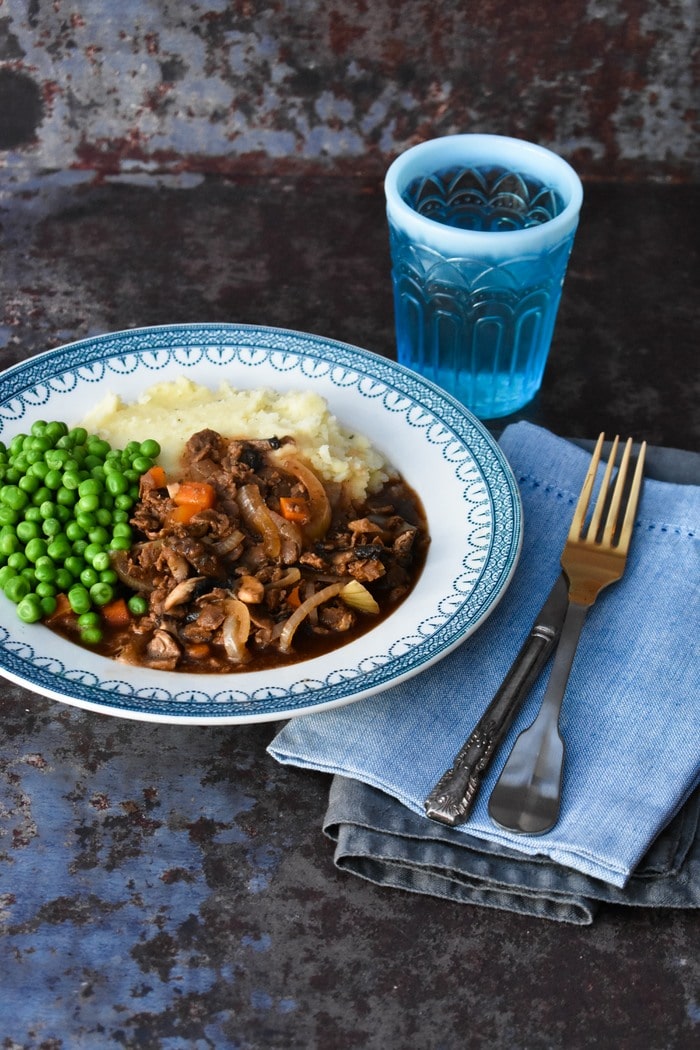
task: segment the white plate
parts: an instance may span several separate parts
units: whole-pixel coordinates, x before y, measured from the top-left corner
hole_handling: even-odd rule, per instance
[[[462,405],[408,369],[372,353],[317,336],[273,328],[238,325],[176,325],[131,330],[84,340],[39,355],[3,373],[0,397],[0,439],[6,442],[38,419],[58,419],[75,426],[93,404],[110,390],[131,401],[151,384],[184,375],[215,389],[223,379],[238,388],[312,389],[324,397],[340,421],[364,432],[422,497],[432,538],[426,565],[411,596],[373,630],[329,654],[278,669],[223,675],[188,675],[123,665],[61,639],[42,625],[21,623],[11,603],[0,592],[0,674],[37,692],[66,703],[107,714],[155,722],[207,724],[279,720],[360,699],[407,678],[439,660],[476,629],[492,611],[511,579],[521,547],[522,523],[518,489],[509,466],[489,433]]]

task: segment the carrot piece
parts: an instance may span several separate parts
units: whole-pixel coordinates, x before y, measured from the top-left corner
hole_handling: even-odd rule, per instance
[[[168,516],[168,521],[176,523],[186,523],[195,515],[202,511],[213,507],[216,501],[216,491],[212,485],[206,482],[185,481],[175,487],[171,497],[175,506]]]
[[[199,510],[209,509],[214,506],[216,498],[216,492],[213,486],[207,482],[185,481],[179,485],[172,498],[176,506],[193,505]]]
[[[280,512],[285,519],[289,521],[304,525],[309,523],[311,519],[311,515],[308,501],[299,497],[280,497]]]
[[[195,504],[183,504],[174,508],[168,514],[167,519],[169,522],[182,524],[186,523],[199,512],[201,508]]]
[[[56,609],[46,619],[47,624],[58,623],[66,626],[74,622],[76,618],[66,594],[62,592],[56,595]]]
[[[153,489],[162,488],[166,486],[167,482],[166,473],[160,465],[156,464],[143,474],[140,480],[141,485],[144,490],[149,491]]]
[[[295,609],[299,607],[301,603],[300,591],[299,590],[299,585],[297,585],[289,592],[286,598],[286,604]]]
[[[202,660],[210,655],[210,646],[206,643],[189,643],[186,648],[187,655],[192,659],[198,660]]]
[[[125,599],[119,597],[101,608],[101,615],[108,625],[116,628],[128,626],[131,618]]]

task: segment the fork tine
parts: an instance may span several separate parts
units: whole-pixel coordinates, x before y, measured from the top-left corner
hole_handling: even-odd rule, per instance
[[[642,480],[646,449],[646,440],[641,444],[629,496],[618,543],[619,552],[626,554],[629,546],[641,490]]]
[[[598,466],[600,460],[602,447],[605,433],[601,432],[596,443],[588,469],[574,513],[571,524],[568,537],[570,541],[575,541],[580,537],[588,508]]]
[[[598,534],[610,484],[612,473],[616,458],[619,441],[619,437],[617,434],[613,441],[603,479],[600,488],[599,493],[590,524],[586,534],[586,538],[594,542]]]
[[[632,447],[632,441],[630,437],[625,445],[616,480],[601,542],[612,547],[613,536],[617,527],[620,509]]]

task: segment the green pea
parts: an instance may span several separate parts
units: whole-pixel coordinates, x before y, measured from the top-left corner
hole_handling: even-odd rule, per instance
[[[49,469],[44,478],[44,485],[51,490],[56,490],[61,487],[63,475],[61,470],[57,469]]]
[[[113,511],[102,506],[95,513],[95,517],[97,525],[103,527],[107,527],[113,523]]]
[[[51,616],[56,611],[57,605],[57,601],[55,595],[46,594],[46,595],[41,596],[41,607],[43,616]]]
[[[127,492],[129,488],[129,480],[121,473],[114,472],[107,474],[105,481],[106,488],[111,495],[118,496]]]
[[[99,583],[99,577],[97,572],[91,566],[87,566],[80,574],[79,579],[83,586],[89,589],[95,584]]]
[[[65,532],[66,536],[71,542],[80,539],[84,539],[87,535],[87,531],[76,521],[71,521],[66,524]]]
[[[9,578],[4,585],[4,592],[7,598],[14,603],[17,604],[31,592],[31,584],[29,580],[21,574],[16,574]]]
[[[93,565],[95,557],[105,553],[104,548],[104,544],[89,542],[82,553],[85,560],[89,565]]]
[[[150,458],[140,455],[134,458],[132,462],[132,469],[138,472],[139,475],[144,473],[153,466],[153,462]]]
[[[26,493],[30,495],[36,492],[41,485],[41,481],[39,477],[33,474],[26,473],[18,482],[18,486]]]
[[[28,560],[23,550],[19,550],[9,555],[7,559],[7,565],[17,572],[20,572],[28,566]]]
[[[81,498],[89,495],[95,495],[99,496],[103,489],[103,487],[97,479],[93,478],[89,478],[80,482],[78,488],[78,493]]]
[[[81,631],[80,637],[83,644],[92,646],[93,645],[97,645],[103,640],[103,631],[98,627],[90,627]]]
[[[75,505],[78,514],[95,512],[98,508],[100,504],[100,497],[96,494],[89,494],[80,498]]]
[[[16,533],[21,542],[25,544],[30,540],[40,536],[40,529],[38,524],[33,521],[25,519],[17,524]]]
[[[4,591],[8,581],[18,576],[18,571],[8,563],[0,568],[0,588]]]
[[[52,559],[47,554],[37,559],[34,566],[34,570],[37,580],[41,582],[52,582],[56,576],[56,567]]]
[[[44,500],[39,506],[40,515],[44,520],[55,516],[56,504],[51,500]]]
[[[127,602],[127,606],[129,610],[133,615],[138,616],[144,615],[148,610],[148,601],[141,595],[136,594],[131,596]]]
[[[81,584],[75,584],[68,592],[67,597],[72,610],[77,616],[88,611],[91,606],[91,601],[89,591]]]
[[[132,535],[132,531],[131,526],[127,523],[116,523],[113,528],[113,536],[116,537],[131,539]]]
[[[15,510],[5,505],[0,505],[0,526],[10,525],[11,526],[17,524],[20,519],[20,511]]]
[[[76,501],[74,491],[62,485],[56,492],[56,502],[60,505],[71,508]]]
[[[101,616],[97,611],[91,610],[80,615],[77,620],[78,626],[84,628],[99,626],[101,622]]]
[[[0,555],[8,556],[20,550],[21,542],[15,531],[0,533]]]
[[[65,464],[69,457],[69,455],[67,451],[63,449],[55,449],[51,448],[45,454],[45,461],[51,470],[59,470],[63,472],[65,469]]]
[[[34,563],[41,557],[47,553],[47,541],[39,537],[38,537],[32,539],[26,544],[25,553],[29,561]]]
[[[131,546],[131,541],[129,538],[121,536],[114,536],[109,543],[109,550],[129,550]]]
[[[153,460],[157,459],[161,452],[161,446],[155,439],[147,439],[141,443],[139,448],[140,454]]]
[[[47,424],[44,432],[46,437],[48,437],[55,443],[68,432],[67,424],[61,421],[52,421]]]
[[[85,562],[83,558],[75,554],[65,558],[64,563],[64,568],[71,574],[72,582],[78,578],[85,567]]]
[[[40,507],[43,502],[50,501],[53,494],[51,489],[44,485],[42,485],[32,496],[32,504],[37,507]]]
[[[51,539],[62,532],[63,524],[58,517],[54,517],[45,519],[42,526],[42,530],[45,536],[49,539]]]
[[[91,563],[94,569],[100,573],[108,571],[111,563],[110,556],[108,552],[104,550],[101,550],[92,557]]]
[[[88,437],[87,430],[82,427],[75,427],[70,430],[67,435],[71,440],[71,447],[78,445],[84,445]]]
[[[62,484],[64,488],[72,492],[78,489],[81,482],[81,478],[79,472],[76,470],[65,470],[62,479]]]
[[[0,500],[7,506],[13,510],[18,511],[24,509],[29,501],[28,495],[18,485],[12,484],[2,486],[0,490]]]
[[[49,470],[49,468],[42,457],[31,464],[27,472],[30,475],[36,477],[42,482]]]
[[[28,594],[19,601],[17,605],[17,614],[20,620],[26,623],[34,623],[42,619],[43,612],[40,600],[36,595]]]
[[[75,578],[64,565],[57,570],[55,582],[55,586],[57,593],[66,593],[75,582]]]
[[[110,535],[107,529],[103,526],[98,525],[89,532],[88,536],[91,543],[99,545],[103,547],[109,541]]]
[[[109,584],[114,587],[118,581],[118,576],[115,570],[110,569],[106,569],[99,572],[100,582]]]
[[[103,460],[110,450],[110,446],[107,441],[96,436],[91,436],[87,441],[88,453]]]
[[[22,433],[15,436],[12,440],[9,448],[11,456],[17,455],[21,452],[24,440],[26,439],[28,435]]]
[[[41,580],[36,583],[35,592],[39,598],[54,597],[58,592],[56,585],[50,581],[41,581]]]
[[[32,506],[25,509],[24,514],[24,520],[34,522],[40,525],[43,520],[39,507],[35,506]]]
[[[108,604],[114,598],[114,588],[109,584],[101,581],[96,583],[90,588],[89,595],[95,605],[100,606]]]

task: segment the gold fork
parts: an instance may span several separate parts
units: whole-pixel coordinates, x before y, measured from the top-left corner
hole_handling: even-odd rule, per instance
[[[498,825],[520,833],[543,834],[555,824],[559,816],[565,748],[559,730],[559,715],[581,631],[588,611],[602,589],[621,578],[624,571],[642,483],[646,444],[642,442],[631,484],[626,488],[632,445],[632,438],[626,442],[612,491],[611,482],[620,439],[615,436],[589,525],[585,524],[605,437],[602,432],[596,444],[575,511],[561,560],[569,585],[569,602],[550,677],[540,710],[534,722],[517,739],[489,800],[489,814]]]

